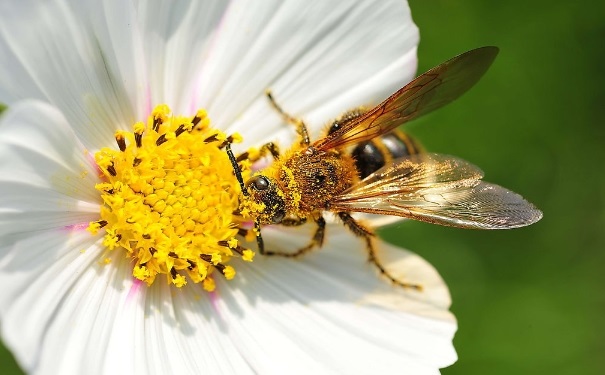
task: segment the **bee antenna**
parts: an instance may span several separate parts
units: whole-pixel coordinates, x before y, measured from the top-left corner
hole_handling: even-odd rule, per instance
[[[234,155],[232,151],[230,143],[226,143],[226,151],[229,158],[234,171],[234,173],[238,181],[241,190],[244,195],[247,196],[249,195],[245,187],[243,179],[240,168]]]

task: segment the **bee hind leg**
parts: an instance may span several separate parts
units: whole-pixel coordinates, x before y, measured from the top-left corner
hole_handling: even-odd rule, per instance
[[[368,260],[376,266],[380,273],[382,275],[388,279],[394,284],[405,288],[420,291],[422,290],[422,285],[404,282],[392,276],[389,272],[381,263],[377,257],[373,241],[374,233],[360,224],[347,213],[345,212],[338,213],[339,218],[343,221],[344,225],[356,235],[364,239],[366,244],[366,248],[369,256]]]
[[[298,257],[308,252],[316,247],[321,247],[323,243],[325,235],[325,230],[326,224],[325,219],[321,216],[314,220],[317,224],[317,228],[314,234],[310,243],[306,246],[301,248],[294,252],[287,252],[267,251],[261,252],[261,254],[268,255],[274,255],[292,258]],[[298,226],[304,224],[306,221],[306,219],[295,218],[288,218],[288,221],[282,221],[281,225],[282,224],[288,226]]]

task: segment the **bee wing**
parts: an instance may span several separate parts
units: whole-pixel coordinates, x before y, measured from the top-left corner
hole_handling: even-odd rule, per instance
[[[519,195],[500,186],[481,181],[483,174],[479,168],[461,159],[451,156],[435,154],[420,154],[398,159],[382,168],[332,200],[329,209],[333,211],[360,212],[404,217],[436,224],[463,228],[486,229],[506,229],[520,227],[532,224],[542,218],[542,213]]]
[[[449,60],[421,75],[399,90],[375,108],[345,124],[339,129],[314,143],[313,147],[324,150],[350,145],[371,139],[388,132],[405,123],[441,107],[458,98],[475,84],[488,69],[499,51],[497,47],[488,46],[468,51]]]

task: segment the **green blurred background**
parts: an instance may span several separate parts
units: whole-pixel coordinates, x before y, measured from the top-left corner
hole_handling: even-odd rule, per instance
[[[422,255],[438,269],[450,287],[453,300],[452,310],[460,322],[455,341],[460,360],[442,373],[447,375],[462,374],[605,374],[605,290],[605,209],[605,121],[603,116],[605,105],[605,3],[561,1],[410,0],[413,16],[420,28],[419,73],[461,52],[483,45],[496,45],[502,50],[495,63],[480,83],[460,100],[410,125],[411,130],[429,150],[460,156],[478,165],[485,171],[486,180],[503,185],[521,194],[544,211],[544,218],[532,227],[508,231],[472,231],[439,227],[410,221],[383,231],[387,239]]]
[[[387,239],[422,255],[438,268],[450,287],[453,299],[452,309],[460,323],[455,343],[460,359],[455,365],[442,371],[447,375],[466,374],[602,374],[605,370],[605,325],[602,318],[605,311],[605,277],[601,270],[605,263],[605,172],[605,129],[603,115],[605,95],[605,3],[537,0],[490,1],[480,0],[410,0],[414,17],[421,30],[420,73],[459,53],[482,45],[496,45],[502,50],[493,67],[477,86],[457,102],[412,124],[408,129],[430,150],[460,156],[482,167],[488,180],[505,186],[523,195],[544,211],[545,218],[535,226],[511,231],[482,232],[438,227],[422,223],[408,222],[383,230]],[[19,370],[10,354],[3,348],[0,352],[0,374],[18,374]],[[404,368],[393,372],[406,373]]]

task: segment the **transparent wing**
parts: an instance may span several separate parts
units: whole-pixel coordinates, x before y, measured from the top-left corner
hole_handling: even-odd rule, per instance
[[[331,201],[330,210],[336,211],[357,212],[399,216],[436,224],[464,228],[487,229],[504,229],[520,227],[532,224],[542,218],[542,213],[519,195],[500,186],[481,181],[482,173],[480,169],[461,159],[446,155],[430,154],[422,154],[396,160],[366,178]]]
[[[336,131],[314,143],[313,147],[324,150],[345,146],[368,140],[388,132],[405,123],[441,107],[456,99],[468,90],[480,79],[490,66],[499,51],[497,47],[488,46],[472,50],[457,56],[424,73],[395,93],[379,105],[366,113],[344,124]]]

